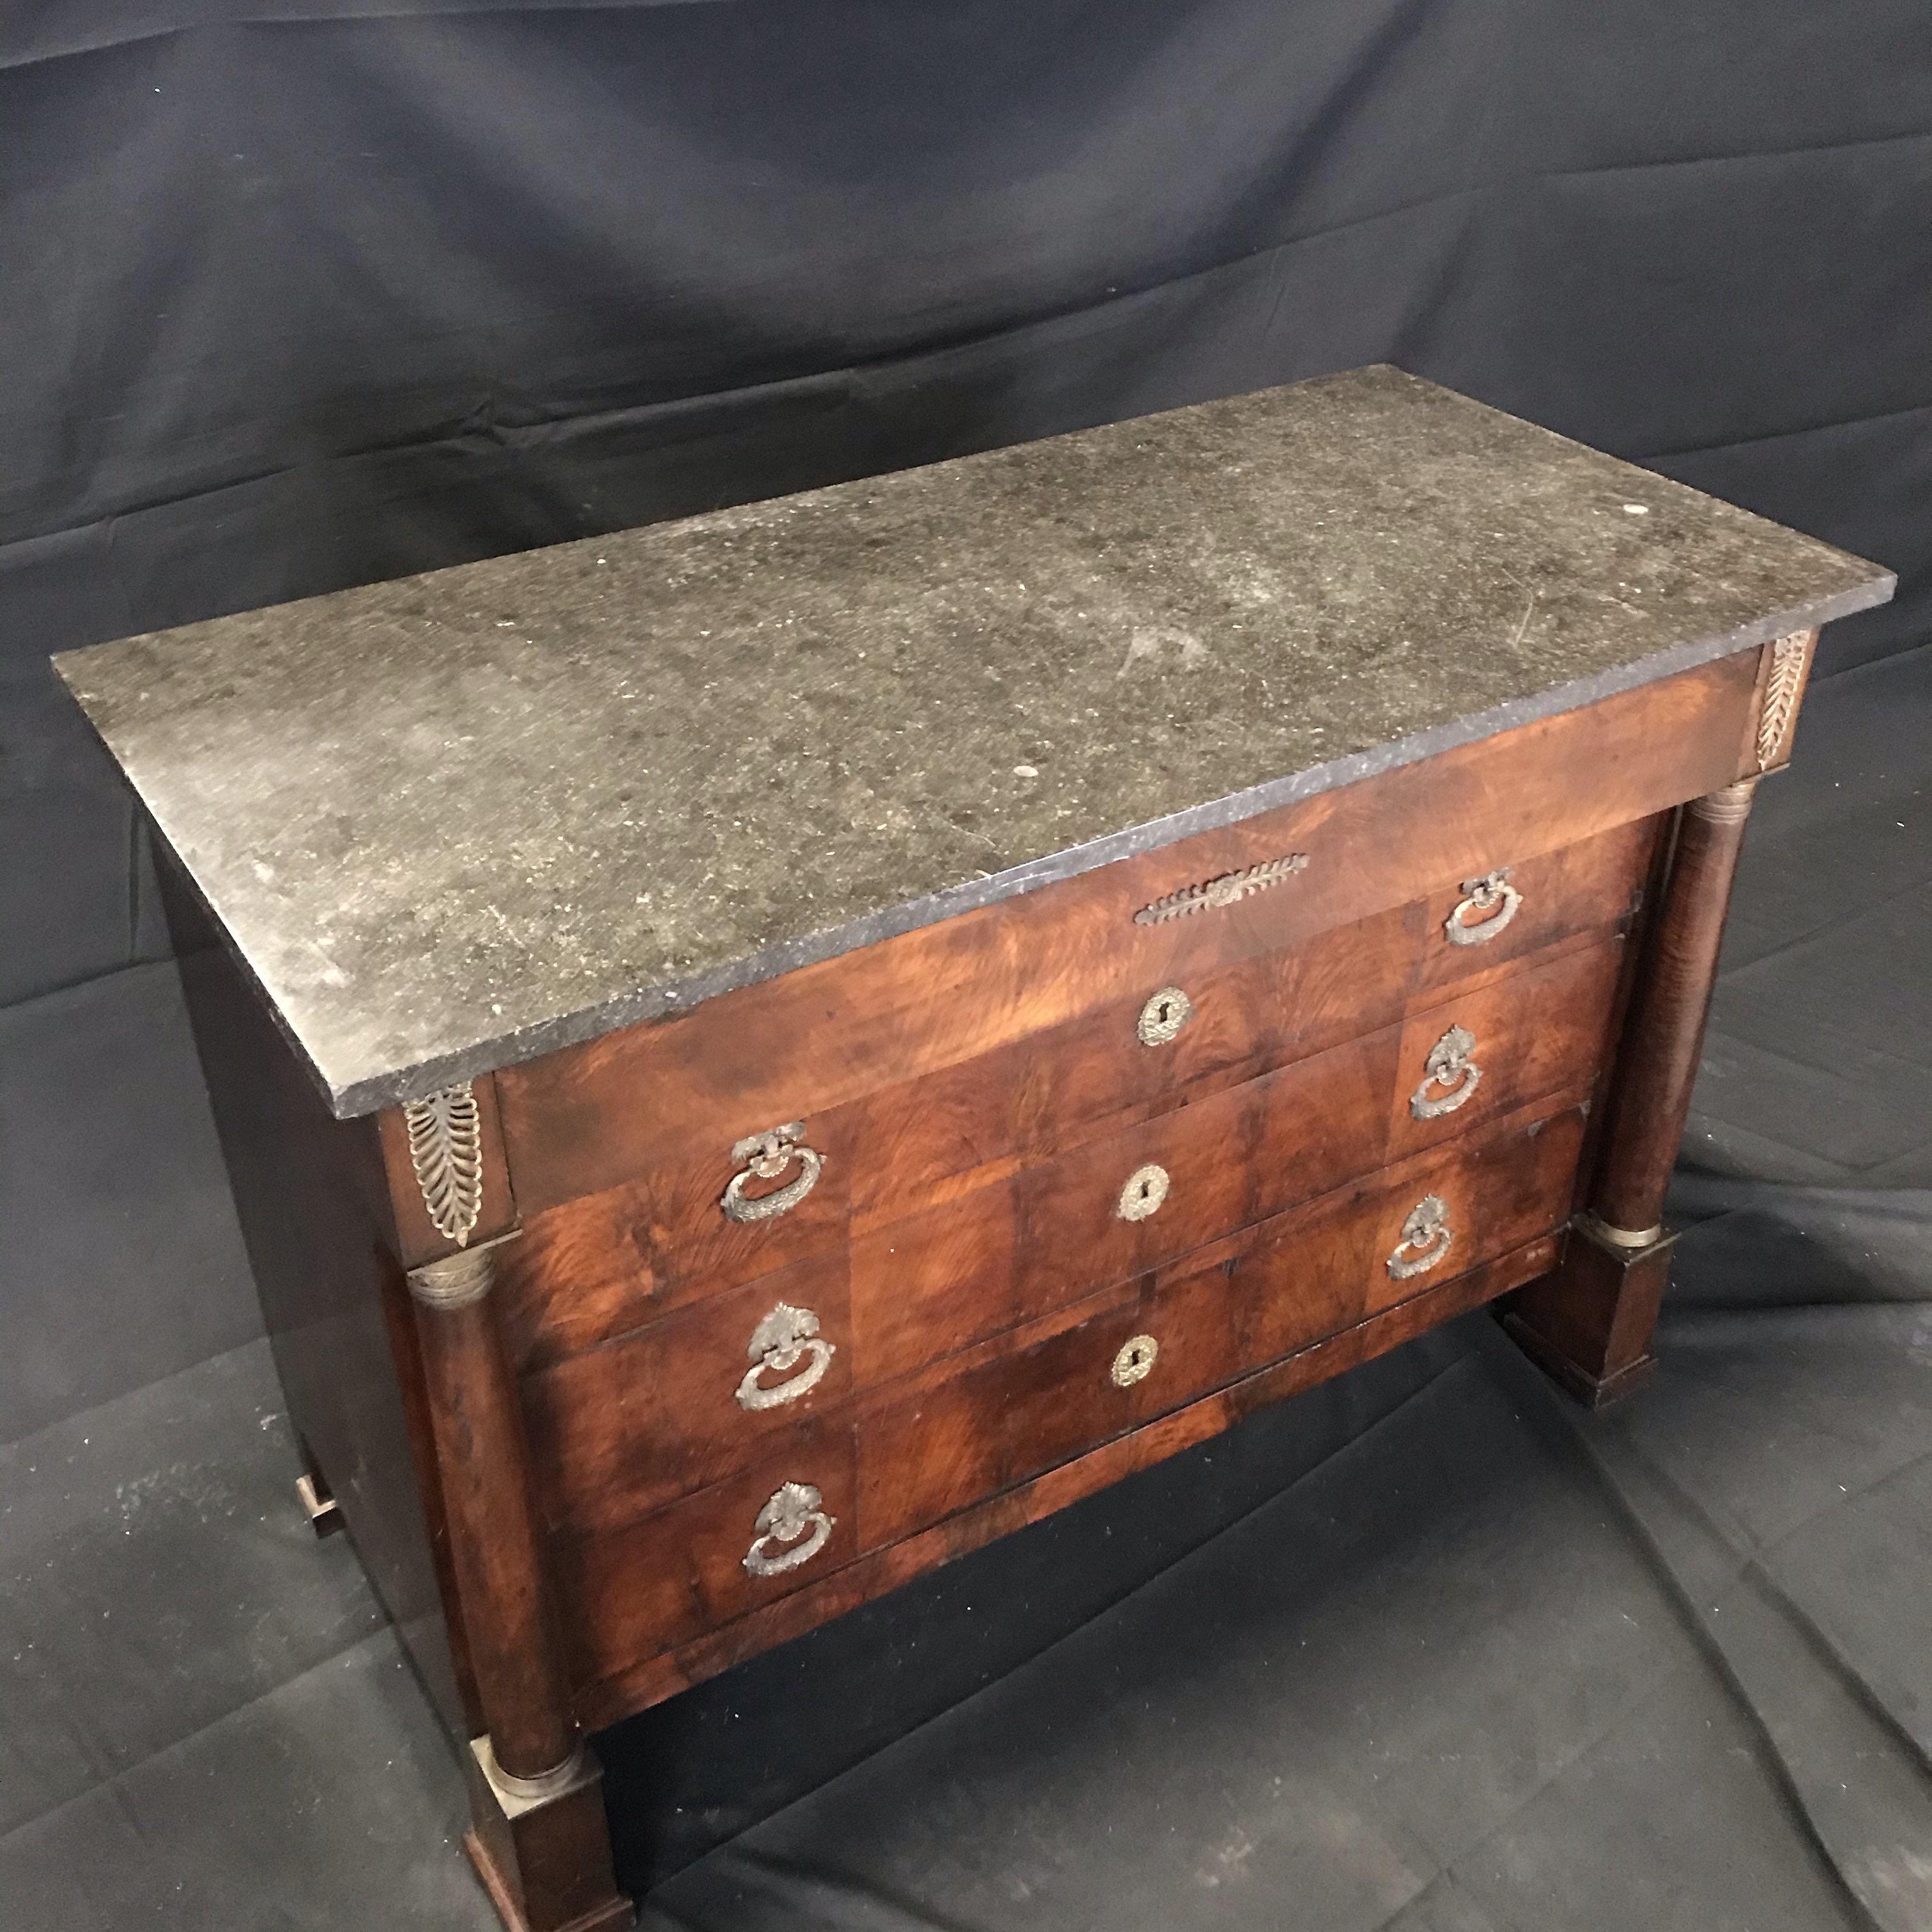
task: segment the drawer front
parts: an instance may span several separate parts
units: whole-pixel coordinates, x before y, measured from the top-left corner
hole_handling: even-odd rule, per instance
[[[847,1252],[808,1260],[525,1373],[521,1386],[538,1485],[550,1521],[583,1526],[620,1522],[758,1461],[771,1434],[824,1414],[852,1389],[872,1387],[1037,1317],[1379,1166],[1401,1029],[1391,1026],[1368,1041],[1348,1043],[856,1240]],[[1152,1214],[1122,1199],[1132,1183],[1157,1169],[1165,1196]]]
[[[1169,958],[1119,1000],[974,1058],[834,1105],[802,1088],[770,1100],[789,1120],[734,1117],[730,1139],[696,1129],[621,1186],[526,1216],[525,1235],[505,1257],[506,1300],[518,1347],[540,1358],[582,1346],[676,1306],[838,1250],[851,1234],[908,1219],[1124,1126],[1202,1102],[1204,1096],[1397,1020],[1418,1003],[1514,970],[1527,954],[1627,922],[1636,902],[1657,832],[1646,821],[1514,866],[1479,908],[1460,881],[1424,899],[1311,938],[1289,950],[1254,950],[1252,926],[1202,927],[1243,956],[1216,964],[1212,944],[1184,971]],[[760,1126],[796,1130],[768,1150],[741,1148]],[[856,1023],[849,1014],[828,1009],[822,1023],[832,1033]]]
[[[838,1414],[800,1420],[764,1438],[742,1472],[624,1525],[552,1537],[562,1620],[581,1682],[594,1684],[836,1572],[866,1551],[879,1549],[1167,1413],[1204,1394],[1537,1238],[1568,1216],[1582,1136],[1582,1108],[1574,1105],[1513,1116],[1468,1143],[1436,1151],[1274,1219],[964,1358],[848,1400]]]
[[[1106,1283],[1143,1271],[1381,1165],[1400,1030],[1392,1027],[1098,1140],[932,1211],[854,1238],[851,1248],[852,1320],[861,1376],[868,1382],[885,1379],[1072,1301]]]
[[[527,1372],[523,1389],[540,1492],[551,1522],[584,1527],[620,1523],[748,1466],[775,1434],[832,1411],[847,1395],[908,1374],[1192,1252],[1549,1096],[1588,1087],[1604,1048],[1624,947],[1616,938],[1526,965],[1391,1027],[1102,1138],[938,1208],[860,1236],[846,1249],[802,1262]]]
[[[830,1111],[1125,1000],[1137,1006],[1154,989],[1425,898],[1446,896],[1445,919],[1468,882],[1628,825],[1734,779],[1756,686],[1759,653],[1752,651],[1446,752],[710,1000],[692,1013],[634,1028],[499,1073],[496,1084],[512,1178],[524,1216],[650,1174],[699,1149],[723,1153],[748,1134]],[[1489,956],[1514,941],[1505,928],[1481,943]],[[1530,916],[1530,895],[1523,894],[1514,924]]]
[[[854,1363],[844,1256],[842,1253],[675,1312],[646,1328],[526,1375],[520,1387],[538,1500],[551,1524],[587,1528],[622,1522],[745,1470],[808,1434],[853,1390]]]
[[[850,1422],[802,1424],[772,1444],[751,1468],[614,1532],[555,1535],[550,1544],[561,1625],[580,1682],[592,1682],[788,1594],[851,1562],[859,1547],[856,1444]]]
[[[1386,1158],[1394,1161],[1445,1142],[1541,1097],[1575,1086],[1608,1061],[1610,1030],[1628,946],[1621,934],[1605,943],[1571,950],[1550,961],[1530,962],[1508,976],[1477,985],[1409,1016],[1402,1029]]]
[[[890,1088],[866,1100],[849,1192],[854,1221],[904,1216],[955,1180],[1007,1156],[1034,1159],[1336,1045],[1371,1032],[1458,986],[1471,987],[1579,937],[1624,927],[1637,908],[1659,827],[1643,820],[1504,869],[1489,913],[1466,908],[1463,880],[1388,912],[1316,934],[1292,946],[1184,973],[970,1061]]]
[[[1502,1124],[1479,1142],[1405,1164],[1368,1184],[1294,1211],[1157,1273],[1076,1325],[950,1376],[922,1376],[902,1395],[888,1391],[860,1412],[861,1535],[867,1549],[890,1543],[1209,1391],[1529,1241],[1562,1223],[1570,1211],[1583,1124],[1580,1106],[1553,1115]]]

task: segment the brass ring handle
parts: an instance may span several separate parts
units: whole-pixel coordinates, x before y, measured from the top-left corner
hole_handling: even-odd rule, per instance
[[[1472,1096],[1482,1077],[1482,1070],[1471,1058],[1475,1046],[1474,1037],[1465,1028],[1452,1025],[1431,1050],[1425,1062],[1425,1076],[1411,1097],[1410,1108],[1414,1119],[1428,1120],[1454,1112]],[[1442,1090],[1432,1094],[1432,1088]]]
[[[1170,986],[1159,989],[1148,999],[1138,1017],[1136,1035],[1142,1045],[1152,1048],[1172,1041],[1192,1018],[1196,1010],[1186,994],[1179,987]]]
[[[780,1302],[756,1325],[746,1350],[752,1364],[736,1387],[736,1400],[746,1411],[760,1411],[794,1402],[808,1394],[824,1376],[836,1349],[818,1335],[819,1321],[814,1312]],[[777,1384],[765,1384],[760,1378],[766,1371],[790,1378]],[[802,1360],[808,1364],[801,1373],[790,1373]]]
[[[836,1521],[821,1508],[821,1492],[812,1485],[787,1481],[768,1500],[755,1520],[755,1538],[742,1561],[746,1572],[756,1578],[777,1575],[802,1566],[823,1549]]]
[[[1522,893],[1508,883],[1511,868],[1504,867],[1477,878],[1463,881],[1461,888],[1464,896],[1444,922],[1444,932],[1450,944],[1466,946],[1487,943],[1502,932],[1512,921],[1523,901]],[[1475,923],[1467,922],[1467,915],[1473,913],[1483,915]]]
[[[1143,1381],[1153,1370],[1159,1351],[1158,1342],[1153,1336],[1142,1334],[1130,1337],[1117,1352],[1110,1370],[1111,1379],[1118,1388],[1126,1388]]]
[[[1447,1256],[1454,1244],[1454,1237],[1448,1223],[1448,1207],[1441,1198],[1430,1194],[1418,1204],[1403,1222],[1400,1243],[1385,1262],[1389,1276],[1399,1280],[1414,1277],[1432,1270]]]
[[[1145,1220],[1158,1210],[1168,1195],[1172,1180],[1166,1168],[1151,1162],[1136,1170],[1124,1184],[1117,1204],[1118,1217],[1132,1222]]]
[[[739,1141],[730,1150],[733,1161],[746,1163],[742,1171],[732,1177],[720,1202],[727,1218],[740,1223],[775,1219],[795,1208],[814,1187],[824,1167],[824,1156],[802,1142],[806,1126],[801,1120],[752,1136]],[[768,1194],[748,1198],[744,1190],[752,1178],[776,1179],[796,1160],[802,1170],[796,1179]]]

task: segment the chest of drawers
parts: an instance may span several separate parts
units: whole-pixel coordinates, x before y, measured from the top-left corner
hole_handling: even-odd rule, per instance
[[[1889,594],[1874,567],[1390,370],[1375,369],[814,494],[106,646],[60,664],[158,826],[196,1032],[320,1526],[346,1523],[461,1748],[476,1813],[470,1848],[508,1924],[543,1932],[622,1924],[588,1730],[636,1710],[1458,1313],[1492,1303],[1527,1350],[1578,1395],[1606,1401],[1641,1378],[1668,1258],[1662,1196],[1685,1114],[1730,877],[1753,786],[1785,760],[1819,625]]]

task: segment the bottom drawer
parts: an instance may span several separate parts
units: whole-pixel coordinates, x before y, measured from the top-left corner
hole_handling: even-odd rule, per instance
[[[752,1468],[616,1528],[554,1538],[562,1620],[581,1682],[610,1679],[1095,1446],[1547,1233],[1570,1214],[1585,1109],[1577,1102],[1525,1110],[1478,1135],[1403,1163],[1213,1244],[1037,1324],[876,1390],[775,1438]]]

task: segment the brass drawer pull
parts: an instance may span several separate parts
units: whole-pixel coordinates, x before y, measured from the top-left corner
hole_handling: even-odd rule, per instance
[[[1138,1038],[1144,1046],[1152,1047],[1172,1042],[1192,1017],[1195,1010],[1186,992],[1175,986],[1162,988],[1149,998],[1139,1014],[1136,1029]]]
[[[746,1411],[759,1411],[785,1405],[802,1398],[821,1380],[836,1351],[833,1346],[819,1336],[820,1321],[814,1312],[780,1302],[755,1326],[746,1352],[752,1364],[737,1386],[735,1400]],[[768,1386],[760,1379],[766,1370],[790,1378]],[[790,1372],[808,1358],[808,1365],[800,1373]]]
[[[1434,1268],[1448,1255],[1454,1240],[1448,1223],[1448,1206],[1440,1197],[1432,1195],[1425,1197],[1410,1213],[1402,1227],[1400,1242],[1386,1261],[1387,1270],[1392,1277],[1400,1280],[1417,1276]]]
[[[1450,944],[1466,946],[1484,944],[1496,937],[1511,922],[1522,902],[1522,895],[1508,882],[1511,868],[1503,868],[1480,878],[1462,882],[1464,896],[1444,922],[1444,932]],[[1473,913],[1483,916],[1474,922],[1468,922],[1467,916]]]
[[[1414,1118],[1426,1120],[1454,1112],[1472,1096],[1482,1077],[1482,1070],[1471,1057],[1476,1045],[1473,1035],[1461,1027],[1452,1025],[1431,1050],[1425,1062],[1425,1077],[1411,1097],[1410,1108]],[[1431,1088],[1444,1090],[1432,1095]]]
[[[1116,1208],[1118,1217],[1132,1222],[1145,1220],[1158,1210],[1167,1197],[1172,1184],[1167,1171],[1156,1164],[1147,1164],[1132,1172],[1122,1187]]]
[[[746,1165],[730,1181],[719,1203],[726,1216],[736,1222],[750,1222],[776,1218],[790,1210],[810,1192],[823,1170],[824,1156],[802,1142],[806,1126],[801,1120],[746,1137],[732,1147],[731,1159]],[[802,1170],[794,1180],[769,1194],[748,1198],[744,1190],[751,1178],[777,1179],[796,1161]]]
[[[821,1508],[821,1492],[812,1485],[788,1481],[776,1491],[761,1510],[755,1522],[756,1538],[742,1560],[742,1568],[754,1578],[774,1576],[801,1567],[822,1550],[836,1521]]]
[[[1160,1349],[1156,1338],[1144,1334],[1131,1337],[1118,1351],[1111,1366],[1111,1379],[1115,1385],[1125,1389],[1144,1380],[1152,1370]]]

